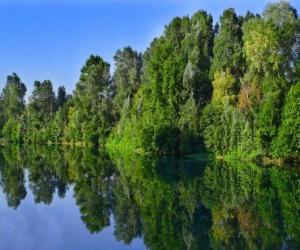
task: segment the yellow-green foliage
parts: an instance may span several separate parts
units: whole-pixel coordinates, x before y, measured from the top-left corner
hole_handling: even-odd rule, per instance
[[[259,73],[268,72],[268,71],[275,72],[279,70],[280,64],[282,60],[282,55],[279,53],[280,45],[278,38],[278,34],[276,29],[274,25],[270,22],[266,22],[260,19],[252,19],[245,24],[243,29],[244,33],[243,39],[244,41],[244,49],[247,61],[251,66],[251,70],[255,70]]]
[[[212,100],[216,102],[220,102],[224,104],[229,103],[236,103],[238,88],[237,84],[237,80],[228,70],[224,72],[219,72],[219,71],[214,74],[213,87],[214,90]]]

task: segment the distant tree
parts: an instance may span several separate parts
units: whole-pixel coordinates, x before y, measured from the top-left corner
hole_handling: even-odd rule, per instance
[[[58,108],[62,107],[65,102],[67,101],[67,97],[65,88],[64,86],[60,86],[58,89],[57,94],[57,102]]]
[[[6,84],[2,90],[1,99],[2,110],[5,118],[5,120],[7,120],[11,118],[14,119],[18,118],[24,112],[25,106],[25,99],[26,87],[24,83],[22,83],[20,79],[16,73],[12,73],[14,74],[8,76],[7,79]]]
[[[20,79],[16,73],[12,73],[14,74],[8,76],[6,84],[3,89],[1,94],[0,103],[0,119],[2,131],[2,137],[8,142],[12,142],[17,143],[21,141],[21,125],[22,116],[25,110],[25,99],[26,87],[24,83],[22,83]]]
[[[56,98],[53,89],[51,81],[46,80],[42,82],[38,81],[34,81],[34,88],[32,94],[29,98],[29,101],[26,114],[25,134],[24,135],[26,143],[42,143],[46,142],[50,140],[51,128],[51,122],[54,117],[56,109]]]
[[[56,100],[51,81],[47,80],[43,81],[45,82],[35,81],[34,84],[34,89],[30,98],[29,99],[29,115],[33,116],[41,122],[46,122],[51,120],[55,112],[55,108]]]

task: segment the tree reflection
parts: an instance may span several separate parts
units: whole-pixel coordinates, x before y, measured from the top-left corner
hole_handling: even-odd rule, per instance
[[[0,156],[0,184],[2,188],[3,192],[6,196],[8,206],[16,209],[20,205],[21,201],[25,198],[27,194],[25,186],[25,178],[22,160],[20,158],[20,152],[18,147],[7,148],[3,149],[2,153]]]
[[[131,216],[121,216],[125,213],[123,210],[115,211],[115,215],[117,224],[117,229],[121,218],[124,218],[122,225],[126,225],[123,229],[131,229],[125,233],[127,237],[135,235],[138,237],[142,236],[146,245],[149,249],[199,249],[199,245],[207,249],[208,243],[208,229],[210,225],[210,219],[209,211],[202,206],[200,199],[199,184],[204,166],[193,164],[187,160],[180,160],[175,158],[150,160],[137,157],[120,157],[112,156],[119,171],[119,185],[122,185],[123,194],[128,200],[127,205],[131,204],[131,208],[125,207],[125,211],[133,211]],[[119,200],[120,195],[115,197],[118,203]],[[140,218],[133,217],[139,213]],[[126,238],[120,238],[126,243]]]
[[[215,163],[206,168],[203,180],[203,202],[211,211],[213,224],[211,230],[211,239],[212,247],[216,249],[232,248],[235,249],[281,249],[285,247],[293,249],[299,248],[299,198],[297,194],[300,190],[299,181],[299,171],[275,167],[263,167],[252,164],[234,162],[226,163]]]
[[[66,177],[62,172],[66,167],[64,159],[62,155],[61,151],[56,148],[40,147],[29,147],[24,149],[25,153],[26,165],[28,172],[28,176],[29,186],[34,196],[35,202],[38,203],[42,202],[46,204],[50,204],[52,202],[54,193],[57,189],[60,197],[64,197],[67,187],[67,181]]]
[[[115,198],[114,211],[113,210],[115,222],[115,235],[118,241],[122,241],[127,244],[131,244],[132,240],[138,237],[141,237],[142,233],[142,223],[140,217],[140,212],[139,208],[134,199],[134,190],[126,184],[128,183],[124,181],[125,182],[117,182],[113,190]]]
[[[135,156],[122,156],[88,148],[20,147],[9,147],[1,149],[0,160],[0,184],[9,206],[16,209],[27,194],[26,187],[30,188],[36,203],[50,204],[56,195],[62,199],[71,185],[74,193],[74,198],[81,214],[81,219],[91,233],[98,233],[111,224],[111,219],[114,219],[114,234],[117,240],[129,245],[135,238],[143,238],[145,245],[150,249],[284,249],[300,249],[300,186],[299,182],[300,172],[296,169],[290,168],[266,167],[234,161],[225,163],[206,158],[193,156],[183,159],[173,158],[151,159]]]
[[[113,166],[112,165],[107,154],[93,150],[81,150],[76,148],[67,152],[66,158],[70,165],[69,166],[71,172],[74,173],[73,179],[74,183],[74,195],[76,202],[80,209],[82,219],[86,226],[92,233],[99,232],[104,228],[110,225],[110,215],[113,203],[112,188],[116,179]]]

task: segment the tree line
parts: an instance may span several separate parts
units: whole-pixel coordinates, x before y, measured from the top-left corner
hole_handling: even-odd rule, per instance
[[[0,122],[3,143],[63,143],[102,146],[106,145],[108,148],[138,152],[144,154],[173,154],[188,153],[205,146],[208,150],[221,155],[238,152],[249,155],[263,155],[285,158],[297,158],[300,154],[300,24],[296,9],[285,1],[268,4],[262,14],[255,14],[248,12],[243,16],[238,16],[233,8],[225,9],[218,22],[214,24],[212,16],[202,9],[191,16],[176,17],[166,26],[162,35],[154,39],[144,53],[140,53],[127,46],[115,53],[115,72],[110,76],[110,65],[99,56],[91,55],[82,68],[80,78],[72,95],[67,95],[62,85],[55,95],[51,81],[35,81],[33,92],[26,103],[25,99],[26,87],[15,73],[9,76],[0,98]]]

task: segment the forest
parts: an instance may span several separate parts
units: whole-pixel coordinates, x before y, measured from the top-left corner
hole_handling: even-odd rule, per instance
[[[111,73],[110,65],[101,56],[91,55],[82,67],[80,77],[72,94],[67,94],[63,85],[55,92],[51,80],[35,81],[32,93],[26,98],[26,86],[15,72],[9,75],[0,97],[0,118],[1,144],[66,144],[133,152],[145,155],[182,155],[201,150],[206,150],[217,155],[239,154],[252,157],[263,156],[279,159],[300,159],[300,22],[295,8],[285,1],[281,1],[267,5],[261,14],[247,13],[243,16],[237,14],[233,8],[226,9],[216,23],[207,11],[201,10],[190,16],[176,17],[166,26],[162,35],[154,39],[143,54],[128,46],[117,51],[114,57],[114,72]]]

